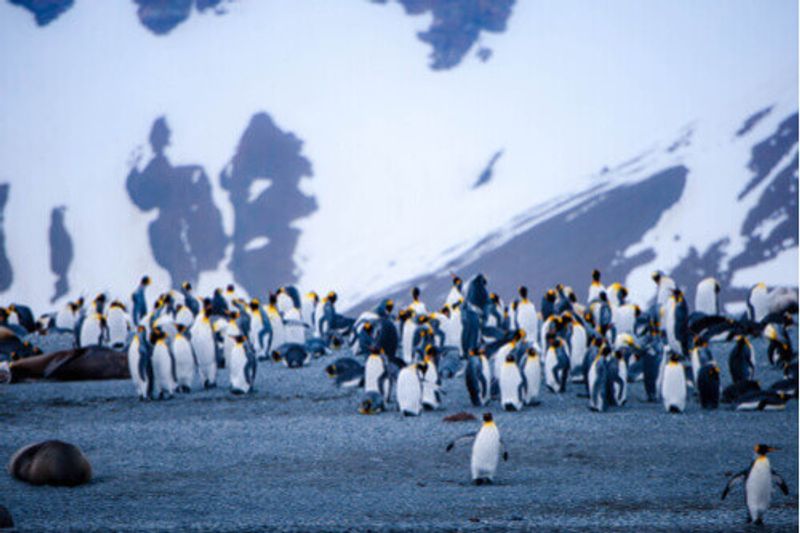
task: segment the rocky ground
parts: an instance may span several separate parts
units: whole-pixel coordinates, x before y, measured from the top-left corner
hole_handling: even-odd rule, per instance
[[[417,530],[531,529],[748,530],[741,487],[723,502],[719,499],[728,475],[748,466],[754,443],[763,442],[783,449],[771,455],[774,468],[789,482],[790,496],[774,493],[766,530],[798,531],[798,409],[793,400],[785,411],[741,413],[725,408],[705,412],[693,401],[683,415],[667,415],[659,404],[644,403],[641,383],[633,385],[627,406],[602,414],[590,412],[575,386],[559,397],[545,392],[541,406],[518,413],[503,413],[491,405],[511,458],[501,465],[494,486],[476,487],[469,483],[469,444],[445,454],[447,441],[478,426],[478,422],[446,423],[441,418],[459,411],[482,412],[470,406],[462,379],[446,382],[445,410],[410,419],[392,411],[371,417],[357,414],[358,392],[337,390],[323,372],[326,361],[316,361],[310,367],[294,371],[269,362],[260,364],[256,394],[234,398],[222,387],[161,402],[139,403],[129,382],[35,383],[0,386],[0,459],[7,460],[17,448],[34,441],[55,437],[81,446],[93,465],[95,478],[91,484],[73,489],[29,486],[0,474],[0,504],[9,507],[20,530],[99,530],[198,531],[394,529]],[[765,367],[762,355],[757,376],[765,386],[780,378],[777,371]],[[714,346],[727,384],[727,346]]]

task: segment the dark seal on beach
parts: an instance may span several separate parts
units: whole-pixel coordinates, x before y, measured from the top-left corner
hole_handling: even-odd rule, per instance
[[[37,485],[75,486],[89,482],[92,476],[92,470],[88,461],[79,448],[71,444],[56,440],[50,440],[29,445],[22,448],[13,455],[8,466],[9,473],[16,479]]]

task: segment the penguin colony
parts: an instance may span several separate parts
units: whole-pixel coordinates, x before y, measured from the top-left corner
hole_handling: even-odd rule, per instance
[[[242,297],[231,284],[207,297],[196,297],[189,282],[159,295],[151,305],[147,296],[150,279],[145,275],[130,298],[130,305],[101,293],[88,305],[82,298],[36,320],[30,308],[16,303],[0,310],[0,353],[10,360],[37,354],[37,349],[20,340],[27,332],[68,332],[74,334],[76,347],[99,345],[127,352],[133,389],[141,400],[165,399],[200,388],[217,387],[219,368],[227,368],[230,393],[252,393],[259,364],[269,360],[296,369],[322,357],[334,357],[324,370],[339,388],[363,388],[357,410],[364,415],[394,410],[409,418],[443,408],[445,399],[441,386],[443,379],[463,379],[472,405],[482,408],[494,401],[505,411],[522,411],[546,401],[542,391],[557,395],[571,390],[586,398],[588,408],[598,413],[625,407],[631,388],[641,383],[648,402],[659,403],[667,413],[683,413],[693,397],[703,409],[716,409],[722,401],[739,410],[781,410],[797,393],[798,372],[797,353],[788,331],[796,321],[798,295],[792,290],[769,290],[762,282],[752,288],[747,299],[747,312],[737,318],[723,313],[719,304],[720,284],[711,277],[698,283],[693,312],[675,281],[659,270],[651,275],[656,287],[656,300],[647,310],[628,300],[628,291],[620,282],[604,286],[599,271],[594,270],[589,284],[587,302],[579,302],[574,289],[559,284],[545,291],[537,308],[526,285],[519,287],[515,299],[507,304],[489,288],[487,278],[479,273],[466,282],[453,274],[450,292],[437,310],[429,310],[418,287],[412,290],[410,303],[395,313],[395,301],[385,298],[374,309],[352,318],[337,312],[335,291],[321,298],[314,292],[303,294],[294,286],[282,287],[262,301]],[[485,414],[480,430],[449,443],[447,451],[463,440],[474,439],[470,471],[475,484],[492,483],[500,457],[509,458],[491,413]],[[785,493],[786,486],[769,467],[766,455],[773,448],[758,444],[756,459],[749,469],[732,478],[722,497],[740,480],[745,480],[749,518],[761,522],[774,479]],[[784,378],[763,389],[755,376],[755,357],[763,357],[783,370]],[[711,341],[731,341],[727,363],[732,383],[721,383],[719,365],[708,346]],[[763,336],[768,342],[765,354],[756,354],[751,339]]]

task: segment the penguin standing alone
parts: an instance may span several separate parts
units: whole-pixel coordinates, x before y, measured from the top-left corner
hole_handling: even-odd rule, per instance
[[[452,450],[458,442],[474,439],[471,456],[471,474],[472,480],[476,485],[491,484],[495,475],[501,453],[504,461],[508,461],[508,455],[498,429],[493,419],[492,414],[487,412],[483,416],[483,424],[479,431],[464,435],[449,443],[446,448],[448,452]]]
[[[787,484],[779,474],[772,469],[767,454],[778,449],[764,444],[759,444],[754,447],[755,459],[748,468],[736,474],[730,478],[720,498],[724,500],[732,488],[739,482],[745,481],[745,500],[748,510],[747,523],[754,522],[758,525],[763,524],[763,517],[771,502],[772,484],[776,483],[784,494],[788,496],[789,490]]]

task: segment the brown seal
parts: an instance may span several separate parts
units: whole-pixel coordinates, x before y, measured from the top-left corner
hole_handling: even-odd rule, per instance
[[[18,480],[37,485],[75,486],[89,482],[92,476],[92,470],[88,461],[79,448],[71,444],[56,440],[48,440],[40,443],[32,444],[22,448],[13,455],[8,465],[8,472]]]
[[[10,366],[11,378],[11,383],[34,379],[45,379],[61,381],[97,380],[118,379],[130,379],[130,374],[127,362],[127,353],[95,346],[67,350],[26,358],[11,362]]]

